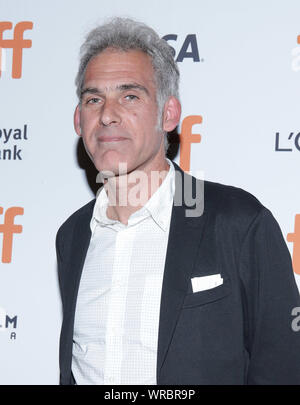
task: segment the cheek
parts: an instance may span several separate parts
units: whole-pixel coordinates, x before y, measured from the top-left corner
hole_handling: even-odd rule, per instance
[[[82,129],[84,129],[88,132],[90,132],[97,126],[99,121],[98,119],[98,115],[90,111],[86,111],[83,115],[82,113],[80,120]]]
[[[156,132],[157,120],[157,116],[152,109],[149,109],[149,110],[141,112],[132,112],[129,118],[126,119],[127,123],[131,126],[131,128],[137,132],[141,133],[151,133]]]

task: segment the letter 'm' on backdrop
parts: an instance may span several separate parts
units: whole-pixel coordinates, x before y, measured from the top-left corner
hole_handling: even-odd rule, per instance
[[[299,181],[300,159],[300,4],[298,0],[282,1],[210,0],[168,1],[154,0],[150,2],[112,0],[108,1],[88,0],[81,2],[70,1],[0,0],[0,260],[0,384],[58,384],[58,347],[61,319],[61,308],[56,271],[55,236],[58,228],[70,214],[94,197],[87,173],[87,164],[73,127],[73,112],[77,102],[74,81],[78,65],[79,48],[87,32],[113,15],[133,17],[152,26],[171,44],[181,72],[182,117],[178,130],[181,145],[174,160],[185,170],[193,174],[202,173],[205,179],[243,188],[253,194],[272,211],[279,223],[293,259],[294,275],[300,289],[300,200]]]

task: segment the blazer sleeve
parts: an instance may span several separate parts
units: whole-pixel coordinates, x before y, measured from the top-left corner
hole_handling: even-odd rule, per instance
[[[246,295],[246,307],[247,319],[245,327],[246,333],[246,342],[249,358],[247,384],[300,384],[300,332],[293,331],[292,322],[294,318],[292,314],[293,308],[300,307],[300,298],[293,271],[290,255],[278,224],[269,210],[263,208],[252,223],[249,228],[243,243],[240,258],[239,268]]]
[[[63,246],[62,235],[62,231],[61,229],[57,232],[56,239],[56,249],[57,265],[57,269],[58,279],[62,303],[64,306],[63,292],[62,279],[63,259]]]

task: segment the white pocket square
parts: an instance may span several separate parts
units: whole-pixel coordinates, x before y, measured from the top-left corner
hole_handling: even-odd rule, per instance
[[[213,275],[197,277],[193,277],[191,280],[192,284],[193,293],[206,290],[211,289],[223,284],[223,279],[220,274],[213,274]]]

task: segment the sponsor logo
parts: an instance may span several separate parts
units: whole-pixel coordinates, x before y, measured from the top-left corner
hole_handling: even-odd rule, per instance
[[[287,241],[293,243],[293,256],[292,254],[293,266],[294,272],[299,275],[300,275],[300,214],[295,215],[295,222],[294,233],[289,233],[287,236]]]
[[[24,31],[33,29],[33,23],[29,21],[23,21],[16,24],[13,31],[13,39],[4,39],[3,36],[4,31],[12,30],[13,26],[14,25],[10,22],[5,21],[0,23],[0,75],[1,77],[1,72],[6,70],[6,53],[3,51],[6,49],[12,49],[13,54],[12,57],[12,78],[17,79],[21,78],[22,74],[22,70],[23,48],[31,48],[32,44],[31,40],[23,38]]]
[[[0,333],[3,332],[8,332],[10,335],[10,339],[12,340],[16,340],[16,332],[18,320],[18,318],[16,315],[12,316],[7,314],[6,310],[4,308],[0,307]]]
[[[205,58],[200,58],[199,53],[197,39],[196,34],[188,34],[182,43],[181,39],[177,41],[178,37],[177,34],[168,34],[164,36],[163,35],[163,39],[167,41],[173,50],[173,54],[176,62],[182,62],[186,59],[191,59],[195,62],[203,62]],[[170,43],[170,41],[173,45],[174,41],[178,47],[179,50],[176,56],[176,50]]]
[[[180,166],[182,170],[186,171],[190,171],[191,149],[191,143],[201,143],[201,135],[192,133],[193,126],[197,124],[202,124],[203,118],[199,115],[191,115],[184,118],[182,122],[181,129],[181,134],[179,135],[180,139]]]
[[[23,150],[19,146],[20,142],[26,141],[28,140],[27,129],[27,124],[24,124],[23,128],[4,128],[0,129],[0,160],[23,160],[22,154]]]
[[[300,151],[300,132],[296,133],[297,132],[292,132],[291,131],[289,135],[284,135],[277,132],[275,136],[275,151],[278,152],[287,152]]]
[[[6,210],[5,215],[2,207],[0,207],[0,216],[4,214],[4,223],[0,224],[0,234],[3,233],[2,250],[2,263],[11,263],[12,259],[13,243],[13,235],[16,234],[22,233],[23,228],[22,225],[17,225],[14,223],[15,217],[24,214],[24,209],[20,207],[11,207]]]

